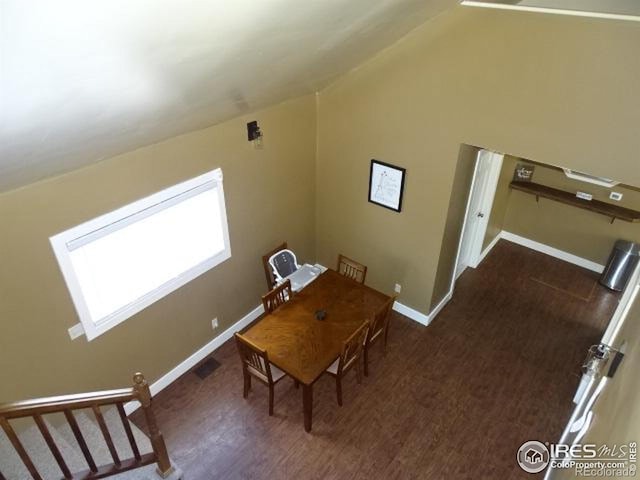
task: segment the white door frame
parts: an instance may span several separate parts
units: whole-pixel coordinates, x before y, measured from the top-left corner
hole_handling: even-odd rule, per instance
[[[463,241],[467,227],[467,222],[472,206],[472,200],[474,188],[476,188],[476,182],[478,178],[479,164],[478,160],[480,157],[481,152],[487,152],[489,151],[480,149],[476,157],[473,176],[465,209],[465,213],[462,227],[457,249],[453,273],[447,295],[433,308],[429,315],[431,321],[444,307],[452,297],[456,281],[459,275],[458,269]],[[492,169],[490,177],[495,177],[495,182],[491,182],[492,188],[490,188],[486,196],[491,199],[488,203],[487,216],[487,223],[495,195],[497,184],[501,169],[504,155],[496,152],[491,152],[492,158],[500,161],[492,161],[491,165]],[[473,268],[477,267],[482,258],[481,253],[476,257],[476,262]],[[485,233],[483,233],[480,242],[480,251],[483,243]],[[484,232],[487,231],[485,226]]]
[[[461,233],[456,260],[454,279],[458,278],[467,266],[474,268],[478,266],[482,258],[482,249],[493,204],[504,157],[502,154],[486,150],[480,150],[477,156],[473,180],[468,198],[463,227]],[[464,257],[464,263],[461,267],[461,261]]]
[[[640,264],[638,264],[634,270],[620,299],[619,304],[615,311],[601,340],[601,343],[618,348],[620,346],[616,344],[618,335],[623,325],[632,306],[640,293]]]
[[[592,405],[588,407],[589,399],[595,399],[602,389],[607,387],[603,378],[594,393],[594,378],[583,375],[581,384],[574,397],[575,407],[558,443],[567,444],[576,444],[588,430],[589,424],[584,425],[577,437],[571,429],[577,419],[583,416],[590,420],[589,412]],[[622,347],[619,343],[618,335],[626,319],[631,308],[638,299],[640,291],[640,263],[635,269],[623,293],[618,306],[615,311],[600,342],[616,349]],[[543,480],[550,480],[555,477],[556,470],[548,469]],[[581,393],[582,382],[586,382]]]

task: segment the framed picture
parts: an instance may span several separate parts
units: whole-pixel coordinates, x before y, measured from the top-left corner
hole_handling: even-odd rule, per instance
[[[370,202],[395,211],[400,213],[402,205],[402,200],[406,170],[402,168],[387,163],[372,159],[371,161],[368,200]]]

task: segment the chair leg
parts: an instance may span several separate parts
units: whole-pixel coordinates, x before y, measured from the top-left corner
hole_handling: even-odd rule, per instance
[[[368,376],[369,372],[368,367],[368,346],[365,346],[363,354],[364,371],[364,375],[365,377]]]
[[[269,387],[269,416],[273,416],[274,410],[274,384],[270,384]]]
[[[246,371],[244,371],[243,374],[244,379],[244,383],[243,398],[247,399],[249,391],[251,388],[251,375]]]
[[[356,371],[357,383],[360,384],[362,383],[362,366],[360,362],[356,362]]]
[[[342,406],[342,389],[341,376],[337,374],[336,379],[336,385],[337,401],[339,406]]]

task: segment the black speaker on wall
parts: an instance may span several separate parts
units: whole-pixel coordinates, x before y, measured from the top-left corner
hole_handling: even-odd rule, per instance
[[[261,137],[262,133],[259,126],[257,121],[252,121],[248,123],[247,124],[247,129],[248,141],[253,141]]]

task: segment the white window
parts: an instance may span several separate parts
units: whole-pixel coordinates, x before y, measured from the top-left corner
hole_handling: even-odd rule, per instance
[[[230,257],[231,255],[221,170],[217,169],[198,177],[181,183],[54,236],[50,240],[87,338],[91,340]]]

